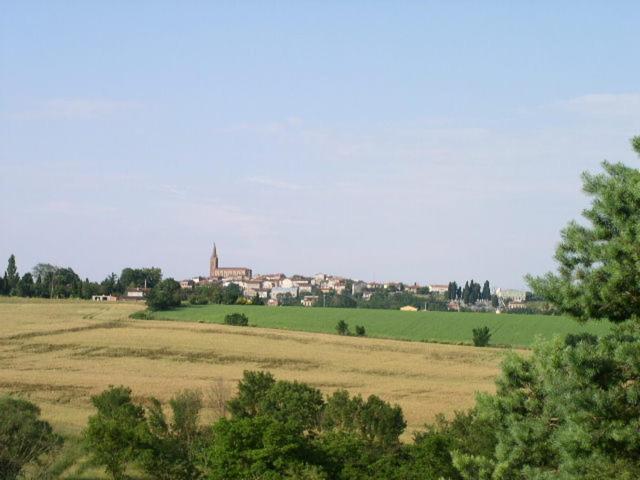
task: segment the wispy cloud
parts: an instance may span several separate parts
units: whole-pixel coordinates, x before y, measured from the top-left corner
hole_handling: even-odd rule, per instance
[[[274,135],[280,135],[301,129],[303,124],[302,120],[297,117],[289,117],[283,120],[278,120],[260,123],[243,123],[232,125],[214,130],[215,133],[245,133],[247,132],[256,134],[273,136]]]
[[[34,210],[35,212],[63,216],[82,217],[108,215],[116,213],[117,209],[114,207],[107,205],[66,200],[49,200],[37,206]]]
[[[33,108],[16,113],[14,116],[23,119],[51,119],[82,120],[93,119],[133,109],[141,107],[138,102],[103,98],[58,98],[45,101]]]
[[[249,183],[281,190],[295,191],[299,191],[305,189],[303,185],[262,176],[256,176],[252,177],[248,177],[245,181]]]
[[[560,103],[560,106],[567,110],[578,113],[591,115],[604,116],[640,116],[640,93],[626,93],[618,94],[602,93],[600,94],[589,94],[573,98]]]

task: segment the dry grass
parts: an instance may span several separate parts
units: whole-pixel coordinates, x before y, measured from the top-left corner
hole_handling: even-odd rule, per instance
[[[92,411],[89,398],[110,385],[128,385],[139,398],[155,396],[166,402],[177,391],[189,388],[200,389],[210,401],[207,416],[212,418],[223,409],[221,398],[234,388],[244,369],[268,369],[278,378],[307,382],[328,393],[340,387],[364,395],[377,394],[387,400],[402,405],[411,431],[432,419],[438,413],[447,413],[473,405],[475,391],[491,391],[504,350],[362,338],[344,337],[333,335],[207,324],[129,320],[128,315],[142,306],[127,304],[108,304],[74,301],[40,301],[0,300],[0,392],[21,394],[37,402],[43,410],[43,415],[62,431],[75,433],[81,430]]]

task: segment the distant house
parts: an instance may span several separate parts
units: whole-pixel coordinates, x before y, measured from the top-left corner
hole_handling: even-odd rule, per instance
[[[294,287],[294,283],[291,279],[287,278],[285,278],[280,281],[280,287],[289,289]]]
[[[148,293],[150,289],[140,288],[134,288],[126,291],[126,294],[122,298],[125,300],[144,300]]]
[[[351,290],[352,295],[361,294],[364,292],[367,287],[367,283],[360,281],[354,281],[352,284],[352,292]]]
[[[93,295],[92,298],[93,301],[102,302],[106,302],[117,301],[117,297],[110,295]]]
[[[292,297],[297,297],[298,295],[298,288],[296,287],[287,288],[283,287],[276,287],[271,290],[271,297],[273,298],[277,298],[288,294]]]
[[[400,308],[401,311],[408,311],[415,312],[419,310],[415,307],[410,305],[408,305]]]
[[[448,310],[453,311],[460,311],[460,302],[456,300],[453,300],[448,303]]]
[[[498,298],[505,300],[509,299],[513,302],[526,302],[526,291],[511,289],[505,289],[499,288],[495,291]]]
[[[180,281],[180,285],[181,289],[193,289],[195,285],[195,283],[194,281],[189,279],[190,280],[184,280]]]
[[[315,295],[305,295],[301,302],[303,306],[307,307],[311,307],[315,305],[319,299],[319,297]]]
[[[448,285],[440,284],[430,284],[429,286],[428,284],[429,290],[430,292],[435,293],[444,293],[448,292],[449,287]]]

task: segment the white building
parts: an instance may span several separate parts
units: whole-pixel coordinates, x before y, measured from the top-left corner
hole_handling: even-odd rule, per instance
[[[514,302],[526,302],[526,291],[511,289],[506,289],[498,288],[496,291],[496,295],[500,298],[504,300],[508,299]]]
[[[448,292],[449,285],[439,284],[430,284],[429,286],[428,284],[429,290],[429,292],[438,293],[444,293]]]

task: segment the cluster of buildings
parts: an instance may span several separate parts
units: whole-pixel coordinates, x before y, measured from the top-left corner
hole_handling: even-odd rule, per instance
[[[296,275],[288,277],[283,273],[264,274],[255,276],[250,268],[242,267],[220,267],[219,257],[215,243],[209,264],[209,276],[183,280],[179,283],[183,289],[191,289],[199,285],[204,285],[216,283],[226,286],[232,283],[238,285],[242,290],[244,296],[250,299],[256,297],[264,300],[266,304],[276,305],[280,303],[284,297],[303,297],[302,304],[306,306],[312,306],[318,299],[318,295],[312,295],[313,291],[342,293],[347,289],[347,282],[344,278],[322,274],[318,274],[311,277]]]
[[[216,284],[227,286],[232,283],[238,285],[242,290],[245,297],[249,299],[259,298],[269,305],[278,305],[286,298],[300,298],[302,306],[313,306],[319,299],[319,292],[341,294],[346,292],[355,295],[360,295],[364,300],[368,300],[374,292],[381,289],[402,290],[415,294],[430,293],[446,294],[449,288],[449,284],[433,284],[421,286],[417,284],[407,285],[391,282],[371,282],[355,281],[336,276],[321,273],[311,276],[295,275],[288,277],[283,273],[262,274],[254,276],[252,269],[245,267],[221,267],[216,244],[213,249],[209,262],[209,276],[183,280],[179,283],[183,289],[192,289],[199,285]],[[515,305],[525,301],[525,292],[498,289],[496,293],[499,297],[510,298]]]

